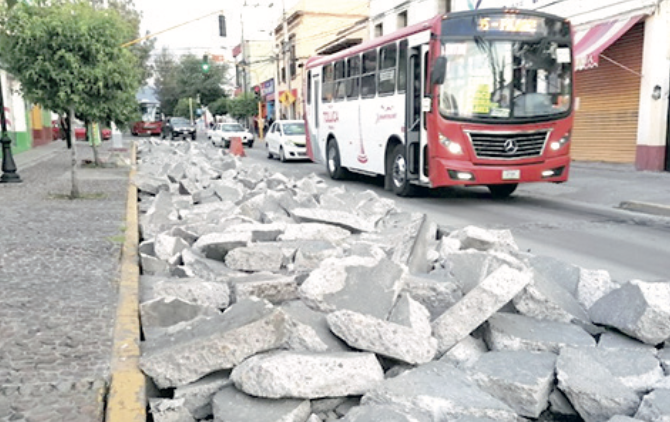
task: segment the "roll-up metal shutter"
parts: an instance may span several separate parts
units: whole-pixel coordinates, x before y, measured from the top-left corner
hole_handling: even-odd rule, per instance
[[[636,150],[640,91],[644,32],[644,21],[634,26],[602,54],[631,70],[625,69],[601,56],[598,67],[576,72],[575,91],[580,103],[575,115],[571,151],[573,160],[600,161],[618,163],[634,163]]]

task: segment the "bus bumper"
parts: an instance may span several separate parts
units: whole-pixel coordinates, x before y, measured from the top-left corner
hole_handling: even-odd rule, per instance
[[[434,171],[431,171],[431,179],[433,187],[464,185],[481,185],[544,182],[560,183],[568,180],[570,161],[569,156],[550,158],[538,163],[524,164],[508,164],[484,165],[465,161],[437,158],[434,162]]]

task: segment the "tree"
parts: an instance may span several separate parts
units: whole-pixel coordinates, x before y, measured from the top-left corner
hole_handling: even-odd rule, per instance
[[[221,97],[208,105],[209,111],[214,115],[224,115],[229,113],[229,99],[225,97]]]
[[[136,111],[135,94],[139,86],[137,59],[129,50],[120,46],[132,35],[132,29],[115,10],[95,10],[88,2],[75,1],[60,4],[56,3],[43,7],[20,3],[10,10],[2,23],[5,31],[0,36],[0,53],[7,70],[19,80],[26,98],[56,112],[68,112],[71,129],[75,110],[81,116],[91,121],[127,123]],[[77,160],[74,133],[70,130],[72,145],[72,188],[70,196],[74,198],[80,196],[76,173]]]
[[[180,97],[177,79],[177,72],[178,64],[174,57],[165,46],[154,60],[155,79],[154,84],[157,97],[161,104],[162,112],[169,116],[172,115],[175,108]]]
[[[196,109],[200,107],[200,106],[195,99],[181,98],[174,109],[172,115],[186,118],[190,120],[191,118],[191,106],[194,114]]]
[[[256,115],[258,112],[258,104],[257,100],[253,94],[249,93],[244,93],[242,96],[234,98],[229,101],[229,114],[237,119],[250,117]]]

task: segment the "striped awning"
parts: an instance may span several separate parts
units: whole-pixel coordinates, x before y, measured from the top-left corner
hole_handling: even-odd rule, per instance
[[[601,53],[615,42],[645,15],[632,16],[632,17],[604,22],[576,31],[574,35],[574,46],[575,70],[583,70],[597,67],[599,63],[599,57]]]

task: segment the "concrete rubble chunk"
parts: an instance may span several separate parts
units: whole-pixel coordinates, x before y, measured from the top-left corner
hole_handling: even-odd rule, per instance
[[[588,354],[577,348],[565,348],[560,351],[556,366],[558,386],[568,399],[585,422],[595,422],[606,421],[610,418],[617,415],[633,416],[640,403],[640,399],[634,391],[624,385],[613,376],[610,371],[599,362]]]
[[[402,409],[395,408],[393,405],[389,405],[371,404],[373,405],[358,406],[351,409],[340,422],[430,422],[434,419],[428,416],[427,412],[423,412],[417,411],[410,414]]]
[[[312,272],[299,288],[300,297],[306,304],[314,309],[325,312],[329,312],[340,309],[346,309],[370,315],[382,319],[386,319],[394,305],[401,288],[401,280],[404,270],[397,264],[387,259],[378,260],[371,258],[348,257],[341,259],[328,259],[322,262],[318,268]]]
[[[284,241],[307,240],[322,240],[334,243],[339,243],[352,235],[350,231],[340,227],[327,224],[317,223],[303,223],[301,224],[288,224],[284,233],[279,236],[278,240]]]
[[[509,351],[497,351],[484,354],[469,368],[469,372],[480,388],[505,403],[520,415],[537,419],[548,406],[550,393],[554,384],[554,371],[556,360],[556,355],[549,352]]]
[[[206,281],[197,277],[184,279],[172,278],[156,278],[142,275],[140,284],[141,288],[140,301],[144,302],[162,297],[174,297],[197,305],[206,306],[219,309],[224,309],[228,307],[230,303],[230,292],[227,284],[218,282]]]
[[[150,255],[140,253],[140,263],[143,274],[152,275],[168,275],[170,271],[170,267],[169,263]]]
[[[447,237],[440,238],[436,247],[436,250],[442,258],[446,257],[451,254],[457,252],[461,249],[462,245],[460,240],[455,238]]]
[[[186,178],[179,181],[179,187],[178,192],[182,195],[192,195],[200,190],[201,188],[196,182],[190,179]]]
[[[168,233],[159,233],[154,240],[154,251],[157,258],[167,261],[171,259],[174,255],[179,253],[183,250],[191,246],[186,241],[181,238],[169,235]]]
[[[233,249],[245,246],[251,242],[252,238],[252,234],[249,232],[236,232],[234,233],[213,233],[204,235],[197,240],[193,246],[193,249],[201,253],[207,258],[220,261],[223,261],[228,253]]]
[[[174,297],[161,297],[140,304],[140,313],[142,328],[146,338],[153,337],[152,332],[156,329],[165,328],[183,322],[189,321],[202,316],[207,317],[218,315],[220,313],[216,308],[190,303]],[[157,329],[156,333],[162,332]]]
[[[257,297],[268,301],[275,304],[279,304],[285,301],[294,300],[298,298],[298,285],[295,276],[287,275],[287,276],[266,272],[261,272],[243,276],[228,278],[236,301],[246,298]]]
[[[406,273],[403,277],[403,288],[402,292],[410,295],[415,300],[424,306],[429,312],[431,321],[438,317],[462,298],[462,294],[460,286],[456,282],[441,279],[440,277],[432,274],[427,275],[423,274],[410,274]]]
[[[398,299],[388,319],[389,322],[410,327],[419,335],[428,337],[432,335],[432,330],[430,322],[430,314],[426,308],[406,293],[402,293]]]
[[[449,276],[448,280],[457,282],[460,286],[463,293],[467,293],[473,289],[492,273],[500,267],[505,266],[521,271],[525,270],[527,266],[518,259],[506,253],[497,251],[489,252],[484,252],[472,249],[452,253],[446,257],[442,264],[445,268]]]
[[[284,302],[280,307],[289,316],[287,348],[291,350],[302,351],[309,350],[319,352],[325,351],[332,352],[352,351],[343,341],[333,334],[328,325],[326,318],[326,314],[311,309],[301,301],[300,300]]]
[[[547,351],[558,353],[563,347],[596,347],[596,342],[587,332],[577,325],[545,320],[539,320],[521,315],[503,312],[499,312],[489,318],[486,333],[486,342],[492,350],[514,350]]]
[[[171,183],[178,183],[182,179],[186,177],[185,166],[184,162],[180,161],[171,166],[167,173],[167,176]]]
[[[515,308],[522,314],[530,317],[568,323],[580,323],[584,325],[591,325],[590,319],[586,311],[572,294],[559,285],[538,274],[533,277],[533,281],[518,295],[514,299]]]
[[[186,407],[184,405],[184,400],[180,399],[150,399],[149,402],[152,420],[156,422],[196,422],[196,420]]]
[[[144,343],[139,367],[161,388],[165,388],[185,385],[213,372],[234,367],[248,357],[261,352],[281,347],[286,342],[286,315],[267,302],[258,300],[243,300],[230,307],[221,315],[200,322],[189,329],[184,329],[171,336],[165,336]]]
[[[276,400],[253,397],[239,391],[233,386],[228,386],[215,394],[212,400],[212,406],[215,421],[236,422],[305,422],[311,413],[309,400]]]
[[[227,228],[224,232],[224,234],[231,233],[240,233],[251,232],[251,242],[271,242],[276,241],[278,237],[284,233],[286,226],[285,224],[277,223],[272,224],[252,223],[233,225]]]
[[[323,261],[330,258],[339,258],[343,256],[343,249],[328,241],[320,240],[303,240],[285,243],[293,243],[297,246],[291,267],[288,263],[287,269],[298,272],[307,272],[312,270],[318,268]]]
[[[441,355],[454,346],[468,335],[506,304],[526,286],[531,282],[531,272],[523,272],[504,266],[496,270],[432,323],[434,337],[438,340],[438,350]]]
[[[360,404],[364,406],[379,405],[390,405],[408,414],[416,414],[439,415],[442,420],[472,420],[469,418],[486,418],[497,421],[518,421],[518,415],[504,403],[478,388],[474,382],[470,380],[464,372],[446,363],[435,361],[411,370],[394,378],[388,379],[364,395]]]
[[[189,411],[193,417],[199,420],[207,418],[213,415],[212,406],[212,399],[217,392],[227,386],[231,386],[232,382],[229,378],[229,373],[227,372],[218,372],[214,373],[185,386],[179,387],[174,390],[174,399],[183,399],[184,405]]]
[[[654,353],[646,350],[622,349],[608,349],[599,347],[585,349],[581,350],[591,358],[597,361],[606,368],[619,381],[624,385],[639,394],[644,394],[652,390],[657,383],[663,379],[664,373],[659,361],[656,357]]]
[[[510,230],[490,230],[474,226],[467,226],[464,228],[450,233],[448,237],[458,239],[461,243],[461,249],[475,249],[481,251],[490,251],[496,249],[506,251],[515,251],[519,249],[514,240]]]
[[[260,243],[234,249],[227,254],[225,258],[225,262],[227,266],[234,270],[254,272],[267,271],[276,272],[281,269],[285,259],[284,253],[280,247],[275,245]]]
[[[609,272],[605,270],[592,270],[581,268],[579,270],[579,279],[577,287],[577,298],[584,308],[587,310],[597,301],[604,296],[614,290],[621,286],[611,279]]]
[[[247,199],[243,199],[240,204],[239,209],[240,214],[250,218],[258,222],[264,222],[264,217],[268,214],[284,214],[288,215],[277,199],[270,193],[266,192]]]
[[[323,223],[338,226],[354,233],[366,232],[370,232],[374,230],[374,223],[367,220],[352,213],[344,211],[320,209],[308,208],[296,208],[291,210],[291,214],[296,221],[300,223],[306,222]]]
[[[348,310],[340,310],[328,314],[327,320],[331,330],[353,348],[372,352],[407,363],[416,365],[430,362],[435,356],[437,345],[436,340],[429,335],[421,334],[411,328]]]
[[[616,331],[606,331],[599,336],[598,343],[598,348],[611,349],[642,350],[647,351],[655,355],[658,355],[658,350],[652,345],[646,344]]]
[[[562,286],[565,290],[577,297],[577,291],[580,278],[580,268],[574,265],[566,263],[556,258],[549,256],[543,256],[529,255],[528,261],[533,271],[535,276],[539,275],[550,281]]]
[[[550,409],[551,413],[561,415],[569,415],[567,416],[577,415],[576,411],[568,399],[558,387],[554,387],[549,397]]]
[[[608,420],[607,422],[630,422],[643,421],[640,419],[634,418],[626,416],[618,415],[616,415]]]
[[[670,285],[667,281],[649,282],[638,280],[632,280],[598,300],[590,309],[589,312],[593,322],[613,327],[630,336],[652,345],[656,345],[670,338]]]
[[[169,191],[169,181],[165,178],[154,176],[144,173],[139,173],[135,175],[133,182],[140,192],[145,192],[152,195],[157,195],[161,191]]]
[[[483,340],[472,336],[467,336],[453,347],[438,360],[448,363],[460,368],[469,368],[484,354],[488,352],[488,348]]]
[[[392,227],[381,232],[381,236],[387,236],[392,252],[391,259],[395,262],[405,265],[407,265],[410,273],[427,273],[430,269],[430,263],[427,258],[428,250],[434,250],[437,240],[437,225],[429,220],[425,214],[416,214],[410,214],[407,222],[397,227]]]
[[[319,353],[283,351],[256,355],[246,360],[234,368],[231,374],[231,379],[237,388],[246,393],[257,397],[272,398],[305,398],[312,399],[330,397],[339,397],[364,394],[383,380],[383,370],[374,354],[354,352]]]
[[[658,356],[666,375],[670,376],[670,343],[669,345],[667,341],[664,347],[659,351]]]

